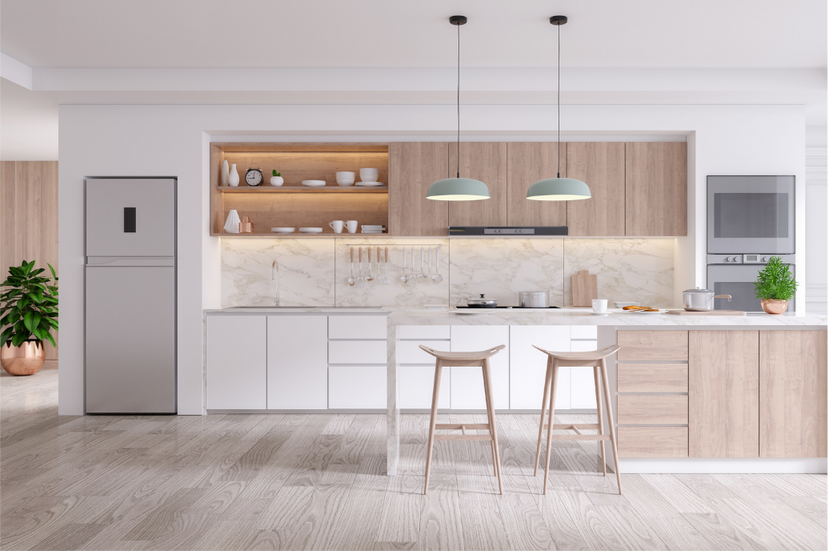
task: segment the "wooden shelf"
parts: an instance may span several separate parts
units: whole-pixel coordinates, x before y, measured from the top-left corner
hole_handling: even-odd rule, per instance
[[[211,236],[216,236],[230,238],[249,238],[253,237],[268,238],[298,238],[305,239],[309,238],[314,239],[327,238],[350,239],[388,239],[392,237],[389,233],[375,234],[370,234],[354,233],[356,234],[327,232],[315,234],[308,234],[297,231],[289,234],[269,232],[261,233],[263,232],[232,234],[223,232],[219,233],[211,233]]]
[[[364,186],[333,186],[315,187],[303,186],[283,186],[277,187],[273,186],[261,187],[219,187],[220,193],[321,193],[388,193],[388,186],[362,187]]]

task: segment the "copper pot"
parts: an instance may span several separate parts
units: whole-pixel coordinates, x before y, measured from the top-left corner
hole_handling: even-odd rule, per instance
[[[764,311],[769,314],[780,314],[784,313],[787,309],[789,301],[788,300],[772,299],[761,299],[761,304]]]
[[[12,375],[31,375],[36,373],[43,367],[45,360],[45,352],[43,343],[40,341],[25,341],[19,347],[14,347],[9,344],[4,345],[0,350],[0,363],[5,371]]]

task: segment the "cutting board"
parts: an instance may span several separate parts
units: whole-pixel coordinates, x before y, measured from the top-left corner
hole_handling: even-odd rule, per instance
[[[573,307],[592,307],[592,300],[598,298],[597,285],[597,276],[589,274],[587,270],[582,270],[571,276],[572,296]]]
[[[718,310],[699,312],[680,310],[667,310],[666,314],[685,316],[697,315],[710,316],[746,316],[746,312],[742,311],[722,310]]]

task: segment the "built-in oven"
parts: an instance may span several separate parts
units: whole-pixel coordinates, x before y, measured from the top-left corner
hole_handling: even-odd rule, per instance
[[[707,270],[707,288],[714,291],[715,295],[727,294],[732,296],[732,300],[728,302],[723,300],[715,301],[714,308],[720,310],[724,309],[751,312],[763,312],[760,301],[755,296],[755,283],[759,271],[763,269],[772,255],[747,254],[743,255],[709,255]],[[795,255],[777,255],[788,265],[791,273],[795,275]],[[795,311],[795,303],[793,299],[789,304],[789,311]]]
[[[756,175],[752,176],[707,176],[707,250],[708,254],[729,254],[733,255],[752,254],[795,254],[795,176]]]

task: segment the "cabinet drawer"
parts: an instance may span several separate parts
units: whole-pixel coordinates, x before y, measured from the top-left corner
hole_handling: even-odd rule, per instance
[[[328,409],[385,409],[387,406],[386,402],[387,392],[386,378],[387,370],[386,366],[331,366],[328,372]]]
[[[688,364],[635,364],[617,363],[617,392],[688,392]]]
[[[571,327],[571,339],[597,339],[598,328],[597,326],[581,325],[575,325]]]
[[[688,396],[662,395],[619,395],[617,399],[617,424],[688,424]]]
[[[403,364],[435,364],[435,358],[423,350],[418,346],[423,345],[438,351],[448,351],[450,348],[450,341],[446,340],[420,340],[416,341],[397,341],[397,362]]]
[[[328,317],[329,330],[328,339],[387,339],[387,321],[386,316],[374,316],[368,315],[348,316],[332,315]]]
[[[688,427],[619,427],[617,431],[618,435],[618,451],[620,457],[635,458],[663,458],[688,457]]]
[[[349,340],[347,341],[329,341],[328,346],[328,360],[329,364],[387,364],[387,345],[386,341],[369,341]]]
[[[688,361],[688,331],[619,331],[617,335],[617,342],[621,347],[618,353],[618,361]]]
[[[417,339],[440,340],[446,340],[450,339],[450,326],[399,326],[397,329],[397,339]]]
[[[430,409],[434,382],[434,367],[420,366],[400,366],[398,370],[398,393],[400,409]],[[442,373],[438,404],[439,409],[446,409],[450,408],[451,386],[451,368],[443,368]]]

